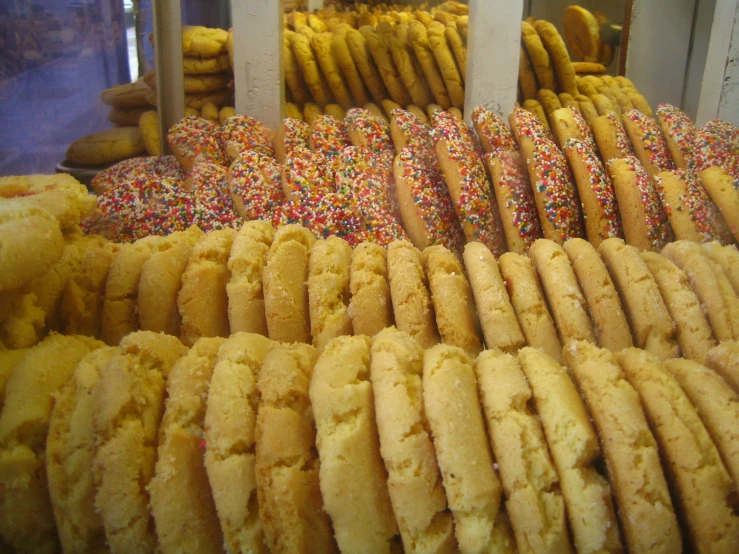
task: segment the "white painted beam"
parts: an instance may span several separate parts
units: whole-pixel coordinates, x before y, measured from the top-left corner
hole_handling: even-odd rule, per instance
[[[470,11],[467,48],[467,72],[465,82],[465,107],[464,114],[467,123],[471,125],[472,109],[478,106],[484,106],[506,119],[515,106],[517,95],[517,88],[523,7],[523,0],[470,0],[469,7]]]
[[[719,105],[718,117],[735,125],[739,126],[739,4],[735,10],[733,25],[732,37],[726,62],[726,70],[723,83],[721,98]]]
[[[323,0],[308,0],[308,11],[312,11],[322,9],[324,4]]]
[[[282,63],[283,35],[283,0],[239,0],[231,3],[234,47],[234,63],[235,107],[236,111],[256,118],[272,129],[276,129],[282,121],[282,112],[284,101],[284,93]]]

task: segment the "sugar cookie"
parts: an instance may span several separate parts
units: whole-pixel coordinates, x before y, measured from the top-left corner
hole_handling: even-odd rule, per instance
[[[587,100],[579,100],[578,105],[579,109],[587,123],[590,125],[595,118],[599,116],[599,114],[595,106],[591,101]]]
[[[146,105],[145,95],[149,89],[143,78],[133,82],[121,85],[117,85],[112,88],[104,90],[100,93],[100,98],[103,103],[112,107],[127,109],[147,106]]]
[[[518,85],[521,92],[522,100],[535,99],[538,90],[536,78],[531,61],[526,50],[522,45],[520,49],[519,62]]]
[[[555,110],[563,108],[556,93],[547,89],[539,89],[537,93],[537,98],[536,98],[541,105],[546,115],[550,116]],[[551,120],[550,122],[550,128],[551,126]]]
[[[383,81],[383,80],[375,66],[364,35],[355,29],[350,29],[345,36],[345,40],[352,59],[356,66],[357,70],[374,101],[379,103],[383,99],[389,97]]]
[[[323,106],[329,103],[333,100],[333,95],[327,85],[318,65],[310,43],[310,39],[304,35],[299,33],[286,33],[291,48],[294,54],[299,67],[305,80],[306,85],[312,95],[314,100],[318,105]]]
[[[577,86],[575,82],[575,72],[565,45],[559,33],[553,24],[544,20],[539,20],[534,23],[534,27],[549,55],[560,90],[573,94],[577,94]],[[544,87],[540,86],[540,88],[550,88]]]
[[[182,47],[184,56],[215,57],[225,51],[228,32],[222,29],[199,26],[184,25],[182,28]]]
[[[204,74],[219,73],[230,70],[230,61],[227,54],[222,54],[215,57],[206,58],[187,56],[183,57],[183,69],[184,74]]]
[[[739,343],[735,341],[725,341],[710,350],[705,360],[705,365],[713,370],[717,373],[737,392],[739,392]]]
[[[586,62],[597,62],[601,49],[600,25],[594,15],[588,10],[580,6],[572,5],[566,8],[564,15],[564,30],[567,44],[575,55]]]
[[[705,254],[713,261],[719,265],[730,282],[735,292],[739,295],[739,252],[735,245],[730,245],[724,246],[715,241],[713,242],[703,243],[701,246]]]
[[[536,100],[526,100],[522,103],[522,107],[532,114],[542,125],[548,133],[551,133],[551,129],[549,125],[548,118],[546,117],[546,113],[542,105]]]
[[[522,41],[526,51],[531,61],[536,77],[538,88],[543,89],[556,90],[554,72],[551,65],[550,56],[548,52],[545,48],[541,38],[532,25],[526,21],[522,21]]]
[[[701,184],[712,200],[718,208],[724,220],[729,227],[735,239],[739,239],[739,192],[735,185],[735,180],[731,174],[724,168],[717,166],[712,166],[698,173],[697,176]]]
[[[623,114],[623,123],[633,146],[637,157],[645,168],[650,174],[655,175],[661,171],[675,170],[675,165],[670,156],[667,145],[655,121],[637,110],[633,110]]]
[[[384,248],[374,243],[368,242],[363,242],[356,247],[352,253],[350,272],[350,288],[351,296],[348,313],[351,318],[354,333],[372,337],[385,328],[392,326],[394,322],[392,304],[387,265],[387,254]]]
[[[445,37],[443,31],[439,34],[431,32],[431,26],[428,33],[428,40],[453,106],[460,109],[464,107],[464,85],[463,80],[455,63],[454,58],[450,50]]]
[[[65,159],[71,163],[83,165],[101,165],[144,154],[146,150],[138,126],[127,126],[109,129],[81,137],[72,142],[67,149]]]
[[[348,45],[346,35],[334,32],[332,36],[332,53],[346,80],[352,96],[353,103],[360,106],[369,102],[369,97],[356,63],[354,61]]]
[[[348,110],[352,105],[349,89],[337,64],[332,49],[332,33],[326,32],[318,32],[311,40],[311,45],[323,73],[336,101],[343,109]]]
[[[389,125],[384,118],[373,116],[369,111],[364,109],[355,108],[347,111],[346,121],[347,131],[352,144],[357,147],[363,147],[367,148],[373,152],[380,154],[393,152],[393,144]]]
[[[593,136],[602,160],[606,165],[611,159],[618,158],[622,158],[634,155],[633,147],[621,123],[611,114],[603,116],[598,116],[591,120],[590,124]]]
[[[412,103],[421,106],[427,105],[433,101],[431,91],[422,73],[420,75],[416,69],[411,54],[406,48],[405,44],[398,38],[391,36],[386,39],[391,53],[393,62],[397,68],[400,78],[407,91],[411,101],[407,104],[403,104],[401,107]]]
[[[226,165],[226,158],[220,140],[220,129],[217,124],[200,117],[188,116],[176,123],[167,133],[167,142],[170,148],[186,172],[190,171],[197,160],[208,161],[221,165]]]
[[[254,150],[267,156],[274,156],[274,150],[272,144],[272,134],[266,126],[256,119],[246,115],[236,114],[221,125],[220,140],[229,161],[233,162],[240,154],[247,150]]]
[[[582,116],[579,110],[574,110],[570,108],[560,108],[549,113],[549,119],[551,128],[558,144],[563,149],[566,142],[570,139],[575,139],[583,143],[592,150],[596,150],[596,145],[594,137],[590,127]]]
[[[311,94],[306,85],[295,55],[290,45],[289,38],[290,34],[286,32],[284,37],[283,46],[283,54],[284,74],[285,84],[291,94],[292,98],[300,107],[311,99]]]
[[[409,25],[409,38],[414,52],[418,60],[435,100],[443,109],[447,109],[452,106],[452,101],[444,80],[435,59],[433,50],[430,43],[426,27],[419,21],[412,21]]]

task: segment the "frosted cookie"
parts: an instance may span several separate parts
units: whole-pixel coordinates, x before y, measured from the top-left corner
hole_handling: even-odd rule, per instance
[[[287,157],[282,167],[281,176],[281,185],[286,199],[293,203],[305,202],[307,196],[322,196],[326,193],[333,192],[335,188],[333,180],[333,171],[326,158],[319,153],[306,149],[300,152],[295,152]]]
[[[375,153],[381,154],[385,152],[391,152],[394,150],[389,124],[382,118],[374,116],[365,109],[354,108],[348,111],[346,118],[347,131],[352,144],[357,147],[362,147],[367,148]]]
[[[432,346],[440,341],[434,314],[434,310],[428,285],[428,279],[423,267],[421,252],[410,243],[406,241],[394,241],[388,246],[387,257],[388,277],[396,325],[399,330],[407,332],[425,348]]]
[[[428,119],[424,122],[416,113],[400,109],[395,109],[390,112],[390,131],[396,153],[400,153],[404,148],[409,147],[418,155],[429,159],[417,160],[428,166],[437,166],[433,162],[433,142],[431,134],[431,130],[427,123]]]
[[[181,284],[182,275],[186,268],[191,251],[203,234],[197,227],[192,227],[186,231],[177,232],[163,238],[153,247],[151,256],[142,267],[138,290],[137,307],[140,327],[144,330],[160,332],[175,336],[180,336],[181,317],[177,305],[177,297]]]
[[[309,271],[309,254],[315,240],[310,231],[298,225],[286,225],[277,231],[271,244],[263,274],[263,285],[265,309],[269,337],[274,340],[285,342],[300,342],[309,343],[311,339],[307,280]]]
[[[488,153],[492,153],[499,148],[514,151],[518,150],[518,146],[512,134],[510,129],[503,120],[491,110],[481,106],[473,108],[472,119],[476,131],[484,150]]]
[[[540,278],[562,343],[566,346],[570,340],[580,340],[596,343],[595,331],[587,307],[587,303],[581,291],[572,266],[564,250],[557,243],[544,239],[538,239],[529,250],[529,255]]]
[[[628,323],[617,292],[605,266],[593,244],[581,239],[569,239],[562,247],[568,256],[581,290],[587,302],[597,342],[601,346],[614,352],[633,345]]]
[[[554,71],[552,67],[549,54],[545,48],[541,38],[532,25],[526,21],[522,21],[522,41],[526,51],[531,61],[536,77],[538,88],[556,90]]]
[[[224,338],[202,338],[197,340],[187,354],[178,360],[172,368],[167,378],[167,400],[160,427],[155,472],[148,488],[157,537],[158,546],[162,552],[222,552],[223,538],[203,458],[204,423],[209,385],[220,347],[224,342]]]
[[[625,240],[628,244],[641,250],[652,251],[659,251],[668,243],[675,239],[666,214],[661,205],[659,197],[650,176],[635,157],[630,156],[625,158],[613,159],[607,163],[607,169],[612,181],[622,223]]]
[[[627,378],[639,393],[647,416],[669,470],[667,474],[677,492],[677,503],[686,520],[690,542],[697,551],[711,549],[720,552],[735,552],[739,547],[739,518],[734,511],[729,499],[734,488],[734,484],[721,459],[718,451],[695,409],[677,381],[664,369],[656,358],[643,351],[635,349],[627,349],[617,354],[618,361]],[[685,464],[688,459],[701,460],[700,464]]]
[[[350,269],[350,290],[351,296],[348,313],[351,318],[354,333],[366,335],[372,337],[384,328],[392,326],[394,322],[387,264],[387,254],[384,248],[376,244],[368,242],[363,242],[356,247],[352,253]]]
[[[580,112],[571,108],[561,108],[553,111],[549,114],[550,125],[556,138],[558,144],[562,149],[569,139],[576,139],[586,145],[592,150],[596,150],[596,145],[594,137],[590,127],[582,116]]]
[[[564,502],[558,486],[559,479],[548,450],[539,419],[528,402],[532,399],[531,389],[516,357],[505,353],[486,351],[474,363],[490,439],[490,444],[499,470],[506,499],[506,507],[516,539],[519,552],[566,552],[572,549],[568,533]]]
[[[510,252],[501,256],[498,262],[501,275],[505,282],[510,299],[521,329],[526,340],[526,345],[542,349],[556,360],[561,362],[561,352],[562,346],[555,327],[535,270],[529,258],[523,255]]]
[[[308,391],[316,355],[315,350],[308,344],[278,345],[266,357],[259,372],[258,387],[260,397],[256,426],[256,450],[255,465],[259,515],[264,531],[267,546],[272,553],[310,551],[331,553],[338,552],[328,514],[324,512],[319,479],[319,461],[315,448],[315,422]]]
[[[737,160],[737,152],[739,152],[739,128],[726,121],[716,119],[709,121],[699,128],[697,133],[694,154],[695,170],[700,171],[712,166],[721,166],[735,178],[739,177],[739,164]]]
[[[279,163],[284,164],[287,158],[296,155],[301,155],[304,151],[309,149],[310,125],[304,121],[291,118],[285,118],[280,126],[275,133],[273,138],[273,142],[275,157]]]
[[[655,280],[644,261],[635,247],[626,244],[620,239],[612,238],[604,241],[598,250],[618,291],[631,328],[634,345],[650,352],[663,360],[678,357],[679,349],[676,339],[677,328],[669,313]]]
[[[719,265],[730,282],[735,292],[739,295],[739,252],[735,245],[728,245],[724,246],[714,240],[713,242],[703,243],[701,246],[705,254],[713,261]]]
[[[327,83],[336,101],[343,109],[348,110],[352,105],[352,101],[348,87],[344,80],[342,72],[334,57],[332,42],[333,34],[329,32],[318,32],[311,38],[311,45]]]
[[[268,156],[273,156],[272,135],[268,128],[257,120],[246,115],[236,114],[225,121],[222,125],[220,133],[220,140],[229,161],[233,162],[244,150],[254,150]]]
[[[357,29],[349,29],[343,37],[348,50],[360,76],[370,95],[374,101],[379,103],[383,99],[388,98],[388,93],[385,87],[383,80],[374,64],[371,54],[368,47],[366,38]],[[337,52],[337,36],[342,37],[336,33],[334,36],[334,52]],[[341,39],[339,39],[338,43],[342,48]],[[343,63],[342,67],[347,64]]]
[[[655,175],[661,171],[675,170],[675,165],[669,153],[666,142],[654,121],[636,109],[623,114],[623,123],[635,151],[637,157],[641,163],[650,174]]]
[[[227,160],[220,139],[220,127],[214,122],[195,116],[187,116],[174,125],[167,133],[167,142],[170,148],[186,172],[191,170],[196,160],[207,161],[221,165],[227,165]]]
[[[235,210],[244,220],[271,219],[284,199],[284,194],[281,186],[282,172],[282,166],[273,159],[256,151],[249,150],[244,152],[231,164],[228,174],[228,188]]]
[[[455,521],[455,534],[461,551],[481,551],[511,540],[504,536],[496,521],[501,504],[501,483],[493,467],[493,461],[487,439],[472,361],[460,348],[448,345],[436,345],[424,353],[423,368],[423,395],[424,405],[449,506]]]
[[[95,194],[99,195],[117,186],[122,182],[133,180],[144,175],[152,175],[167,179],[182,180],[186,177],[175,157],[170,155],[166,156],[153,155],[133,158],[121,161],[95,175],[91,182],[91,186]],[[88,196],[90,192],[85,192]]]
[[[139,283],[143,266],[151,255],[153,247],[160,237],[152,236],[137,241],[131,244],[122,244],[110,264],[105,285],[101,319],[101,338],[107,345],[116,346],[124,336],[139,329],[138,313],[136,307]]]
[[[231,276],[227,264],[232,244],[237,232],[231,228],[207,233],[196,243],[191,253],[181,279],[181,286],[176,300],[181,319],[181,340],[186,346],[191,346],[201,337],[227,337],[230,333],[228,314],[228,297],[226,288]]]
[[[136,126],[116,127],[86,135],[73,141],[67,149],[65,159],[73,164],[88,165],[98,165],[112,163],[123,159],[145,154],[146,150],[137,124]]]
[[[370,340],[363,336],[339,337],[331,341],[317,360],[310,383],[310,397],[317,428],[316,442],[320,458],[320,485],[325,510],[331,518],[338,546],[345,550],[353,545],[362,544],[377,552],[390,552],[397,528],[388,493],[386,472],[380,454],[380,448],[375,421],[375,410],[371,384],[369,380],[370,362]],[[346,495],[346,490],[352,490],[352,495]]]
[[[409,23],[409,41],[419,63],[436,103],[444,109],[447,109],[452,106],[452,101],[441,73],[435,59],[433,50],[430,43],[426,26],[418,20]]]
[[[57,530],[47,487],[46,458],[46,443],[53,406],[53,397],[71,377],[80,360],[90,352],[103,346],[99,341],[87,337],[52,334],[29,351],[17,365],[6,383],[4,408],[0,418],[0,515],[0,536],[5,543],[20,552],[51,552],[57,549]]]
[[[255,467],[255,429],[259,396],[257,381],[262,362],[274,344],[265,337],[249,333],[235,333],[220,347],[208,390],[204,424],[205,456],[205,466],[227,552],[262,552],[266,550],[262,525],[258,514]]]
[[[609,482],[596,469],[596,463],[602,462],[603,456],[593,424],[583,401],[567,371],[552,358],[540,350],[526,347],[519,352],[518,360],[531,388],[535,405],[559,479],[574,544],[578,552],[619,552],[623,550]]]
[[[573,94],[577,94],[577,86],[575,82],[575,72],[565,45],[559,33],[553,24],[544,20],[537,20],[533,25],[549,55],[554,71],[558,85],[560,90]],[[540,88],[549,88],[554,89],[551,87],[543,87],[540,82]]]
[[[242,222],[241,218],[236,209],[229,190],[227,168],[207,162],[196,164],[193,169],[187,176],[184,185],[190,187],[193,202],[192,207],[192,224],[207,232],[217,230],[238,228]]]
[[[718,166],[713,166],[703,170],[697,174],[698,179],[711,199],[715,204],[736,240],[739,235],[739,192],[734,177],[725,169]]]
[[[739,344],[735,341],[725,341],[720,344],[709,351],[704,362],[706,366],[715,371],[737,392],[739,392]]]
[[[586,342],[573,342],[563,350],[566,362],[588,407],[601,442],[609,478],[619,510],[621,526],[628,551],[661,552],[677,552],[682,550],[680,531],[660,461],[658,447],[649,427],[637,392],[627,381],[613,354]]]
[[[590,126],[602,160],[605,164],[614,158],[622,158],[634,155],[633,147],[622,125],[614,115],[611,114],[603,116],[598,116],[590,121]]]
[[[690,169],[694,168],[693,152],[695,144],[697,129],[691,119],[680,109],[669,104],[662,103],[658,105],[656,112],[657,120],[673,160],[678,169]]]
[[[310,148],[313,152],[321,155],[327,159],[334,170],[338,169],[338,159],[343,149],[351,144],[345,125],[338,119],[329,115],[321,115],[315,119],[311,124],[311,130],[308,143]]]
[[[728,471],[735,483],[739,477],[739,441],[733,430],[733,424],[739,416],[739,395],[714,371],[696,362],[682,359],[666,361],[663,366],[678,382],[696,410],[717,448]]]

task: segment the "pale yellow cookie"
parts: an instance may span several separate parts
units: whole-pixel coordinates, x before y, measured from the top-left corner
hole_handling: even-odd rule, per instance
[[[722,245],[715,241],[704,243],[701,246],[703,250],[709,257],[712,260],[720,266],[734,289],[735,293],[739,294],[739,252],[735,245]]]
[[[354,333],[370,336],[374,336],[384,328],[392,326],[394,322],[391,292],[388,275],[387,254],[386,249],[372,242],[363,242],[356,247],[352,253],[350,272],[350,290],[351,296],[348,313],[351,318]]]
[[[219,122],[219,112],[220,112],[219,108],[212,103],[206,103],[201,110],[201,116],[206,119],[211,120],[209,121]]]
[[[234,107],[224,106],[219,110],[218,119],[219,124],[222,126],[225,124],[226,120],[232,117],[237,115]]]
[[[389,36],[386,40],[394,63],[397,68],[400,77],[409,95],[411,102],[398,107],[402,107],[411,103],[421,106],[427,105],[433,101],[433,97],[430,89],[423,74],[416,69],[412,52],[408,49],[403,41],[397,37],[393,36]]]
[[[388,97],[383,80],[375,66],[364,35],[355,29],[350,29],[345,36],[345,40],[352,59],[355,64],[360,75],[371,96],[374,101],[379,103],[383,99]]]
[[[157,110],[146,110],[140,117],[138,121],[139,129],[146,152],[149,156],[161,156],[162,154],[160,139],[159,135],[158,114]]]
[[[564,30],[567,43],[570,48],[577,57],[587,62],[596,62],[599,57],[601,49],[600,26],[594,15],[588,10],[580,6],[572,5],[566,8],[564,15]]]
[[[556,93],[551,90],[545,89],[539,89],[536,98],[541,105],[549,120],[551,128],[552,126],[551,116],[554,111],[563,108]]]
[[[725,341],[720,344],[709,351],[704,363],[708,367],[715,371],[737,392],[739,392],[739,342],[733,341]]]
[[[706,191],[718,208],[720,212],[733,234],[735,239],[739,240],[739,192],[735,186],[733,177],[723,168],[718,166],[714,166],[701,171],[697,176]]]
[[[2,409],[4,405],[5,395],[5,386],[12,372],[25,355],[28,349],[0,350],[0,413],[2,413]]]
[[[448,109],[453,104],[441,73],[437,65],[429,39],[426,27],[419,21],[414,21],[409,24],[409,37],[413,50],[420,65],[436,102],[439,105],[444,109]]]
[[[119,108],[113,107],[108,113],[108,120],[117,126],[135,126],[139,124],[139,119],[142,114],[150,109],[148,105],[143,107],[133,108]]]
[[[332,52],[339,67],[340,67],[351,93],[354,105],[359,106],[366,104],[369,100],[362,77],[356,64],[353,59],[347,43],[346,33],[342,34],[338,32],[334,32],[332,39]]]
[[[329,32],[318,32],[311,40],[311,45],[323,73],[336,101],[345,111],[352,107],[352,101],[348,87],[344,80],[341,70],[334,57],[333,50],[333,34]]]
[[[553,71],[549,54],[545,48],[539,35],[533,25],[526,21],[522,21],[522,41],[536,76],[538,87],[542,89],[556,90],[555,76]]]
[[[183,53],[185,56],[214,57],[226,52],[226,44],[228,36],[228,32],[223,29],[198,26],[182,25],[182,43]]]
[[[147,104],[145,96],[149,89],[149,87],[142,78],[134,82],[122,85],[117,85],[112,88],[104,90],[100,93],[100,99],[107,105],[117,108],[130,108],[145,107]]]
[[[432,27],[429,27],[428,40],[451,100],[453,106],[460,109],[464,107],[464,83],[451,52],[442,28],[438,33],[431,32]]]
[[[453,53],[458,66],[463,85],[466,79],[467,65],[467,57],[466,46],[456,27],[451,25],[447,25],[444,34],[450,49]]]
[[[314,52],[311,48],[310,39],[304,35],[299,33],[286,33],[289,43],[302,74],[308,89],[311,93],[315,102],[321,106],[328,104],[333,100],[333,96],[317,63]]]
[[[359,30],[364,36],[368,48],[372,56],[372,58],[391,98],[397,103],[403,106],[412,103],[411,98],[406,89],[395,66],[390,50],[380,35],[367,27],[363,27]]]
[[[283,53],[284,75],[285,83],[295,103],[301,106],[311,99],[311,95],[307,88],[302,74],[289,40],[290,32],[286,31],[283,44]]]
[[[227,53],[210,58],[192,57],[183,57],[183,70],[184,74],[205,74],[220,73],[231,69],[230,61]]]
[[[591,120],[590,124],[595,141],[604,164],[615,158],[623,158],[633,154],[633,148],[626,132],[619,120],[612,116],[607,115],[603,116],[599,115]]]
[[[66,160],[74,164],[87,165],[94,165],[105,164],[144,154],[146,150],[138,126],[128,126],[109,129],[84,136],[72,142],[69,146],[66,153]]]

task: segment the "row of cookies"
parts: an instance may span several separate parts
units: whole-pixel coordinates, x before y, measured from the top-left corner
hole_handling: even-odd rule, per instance
[[[15,362],[6,387],[0,421],[0,537],[18,551],[203,552],[393,552],[402,548],[408,552],[680,552],[684,549],[732,553],[739,547],[739,520],[735,508],[739,462],[734,428],[739,417],[737,385],[739,342],[725,343],[711,350],[705,366],[682,358],[665,361],[633,346],[615,353],[585,341],[571,341],[562,351],[565,366],[541,350],[529,346],[511,354],[489,349],[476,356],[444,343],[425,349],[408,334],[391,326],[372,338],[362,335],[333,338],[320,353],[311,345],[278,343],[256,334],[237,333],[227,338],[201,338],[189,349],[174,337],[142,330],[128,335],[115,348],[86,337],[51,335]]]

